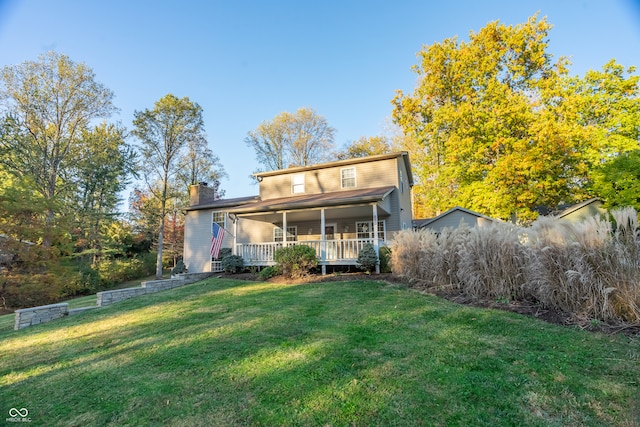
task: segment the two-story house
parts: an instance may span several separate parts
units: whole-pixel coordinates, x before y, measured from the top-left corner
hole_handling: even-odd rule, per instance
[[[225,230],[223,246],[232,248],[234,254],[242,256],[245,266],[266,266],[274,264],[273,256],[276,249],[288,245],[306,245],[315,248],[323,274],[330,265],[355,265],[359,250],[367,243],[372,243],[376,249],[388,242],[397,231],[412,227],[411,189],[413,178],[407,152],[399,152],[254,174],[259,183],[259,196],[213,201],[213,190],[201,184],[191,187],[191,206],[186,209],[184,255],[184,261],[190,272],[215,271],[210,253],[212,222],[216,222]]]

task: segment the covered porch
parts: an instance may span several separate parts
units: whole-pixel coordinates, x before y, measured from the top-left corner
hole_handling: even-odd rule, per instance
[[[391,206],[387,197],[393,190],[393,186],[373,189],[346,191],[335,193],[292,197],[255,203],[249,206],[240,207],[229,213],[229,217],[232,221],[233,253],[242,257],[246,266],[270,266],[275,264],[274,255],[277,249],[294,245],[305,245],[314,249],[318,258],[322,273],[326,275],[326,266],[331,265],[355,266],[361,249],[368,243],[372,244],[377,252],[381,246],[386,245],[386,221],[391,215]]]
[[[359,252],[365,244],[369,243],[378,248],[385,245],[384,240],[366,239],[346,239],[342,240],[310,240],[283,242],[272,242],[258,243],[236,244],[235,249],[235,254],[239,255],[243,258],[245,265],[256,266],[270,266],[275,264],[274,255],[276,250],[285,246],[300,245],[308,246],[314,249],[319,260],[320,266],[333,265],[355,265],[358,258]]]

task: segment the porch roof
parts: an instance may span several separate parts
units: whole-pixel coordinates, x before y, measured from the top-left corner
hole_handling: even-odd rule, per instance
[[[221,199],[213,201],[208,203],[197,205],[190,206],[186,208],[185,207],[185,211],[202,210],[209,209],[227,209],[233,207],[249,204],[260,200],[258,196],[249,196],[245,197],[226,199]]]
[[[288,210],[300,210],[327,207],[345,206],[380,202],[385,199],[395,188],[394,186],[387,186],[383,187],[340,191],[335,192],[295,196],[258,201],[227,209],[230,213],[239,214],[261,213]]]

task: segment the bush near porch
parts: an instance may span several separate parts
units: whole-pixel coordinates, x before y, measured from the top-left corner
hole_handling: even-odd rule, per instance
[[[277,249],[274,254],[274,259],[281,274],[287,277],[296,278],[305,276],[314,268],[318,266],[318,260],[315,249],[304,245],[295,245]]]

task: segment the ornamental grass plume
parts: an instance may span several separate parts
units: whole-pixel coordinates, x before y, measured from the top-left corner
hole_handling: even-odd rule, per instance
[[[396,234],[393,239],[391,245],[391,259],[390,259],[392,271],[396,274],[405,277],[411,282],[424,281],[422,264],[424,260],[423,248],[433,245],[438,235],[430,229],[421,229],[416,231],[412,230],[404,230]]]
[[[522,228],[513,224],[501,223],[494,223],[488,226],[472,228],[464,242],[459,249],[459,267],[457,275],[464,293],[472,297],[481,298],[516,300],[527,300],[531,297],[527,292],[525,273],[529,256],[529,248],[521,243],[520,237],[523,232]]]
[[[619,217],[615,224],[625,224],[612,233],[613,227],[609,220],[596,217],[592,217],[578,224],[572,224],[565,220],[554,218],[541,218],[532,225],[532,250],[527,275],[534,294],[542,304],[571,314],[578,319],[596,319],[606,321],[640,322],[640,262],[638,262],[638,244],[637,213],[628,212],[611,214]],[[629,221],[629,216],[635,216],[636,222]]]
[[[465,225],[461,224],[458,228],[445,228],[439,232],[426,228],[415,231],[407,230],[397,234],[391,244],[391,266],[394,273],[407,277],[411,281],[425,287],[449,285],[458,286],[457,271],[457,264],[459,260],[458,247],[465,238],[470,229]]]
[[[406,278],[417,287],[455,286],[471,297],[525,301],[537,301],[543,306],[571,314],[578,321],[594,319],[610,322],[640,323],[640,230],[638,226],[638,213],[632,208],[612,210],[611,218],[591,217],[580,223],[573,223],[556,217],[540,217],[528,229],[505,223],[495,223],[489,226],[472,228],[462,225],[456,229],[446,228],[439,233],[425,228],[417,231],[406,230],[396,235],[392,243],[391,262],[393,272]]]

